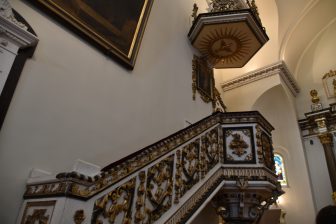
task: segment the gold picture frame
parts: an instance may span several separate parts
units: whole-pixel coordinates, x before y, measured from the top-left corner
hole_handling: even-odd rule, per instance
[[[336,97],[336,70],[331,70],[323,76],[322,80],[324,89],[325,89],[326,94],[328,98],[331,98]]]
[[[79,34],[92,43],[106,54],[116,59],[128,68],[133,70],[141,40],[144,33],[145,27],[149,16],[150,10],[154,0],[103,0],[97,0],[93,1],[87,0],[29,0],[41,6],[62,22],[65,21],[70,29],[75,29]]]
[[[200,95],[204,102],[208,103],[214,101],[215,85],[213,70],[213,69],[207,62],[204,57],[198,57],[194,55],[193,62],[193,99],[195,100],[196,91],[198,91]]]

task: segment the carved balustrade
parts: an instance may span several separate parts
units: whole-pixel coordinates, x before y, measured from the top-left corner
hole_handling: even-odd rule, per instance
[[[55,179],[36,183],[28,183],[24,198],[24,202],[19,216],[18,223],[33,223],[37,221],[44,223],[92,223],[96,224],[111,223],[135,224],[140,223],[185,223],[191,220],[197,213],[200,207],[207,202],[219,191],[225,189],[231,190],[236,188],[243,189],[253,188],[268,192],[264,198],[258,196],[256,204],[271,198],[275,194],[281,193],[274,171],[273,152],[271,141],[271,132],[274,128],[257,112],[246,112],[224,113],[218,112],[162,140],[102,169],[99,175],[93,176],[87,176],[74,172],[58,174]]]

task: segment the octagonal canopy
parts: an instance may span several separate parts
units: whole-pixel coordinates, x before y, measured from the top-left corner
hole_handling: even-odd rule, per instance
[[[264,29],[260,23],[255,17],[250,10],[234,10],[236,11],[223,12],[207,13],[199,14],[189,32],[188,36],[191,43],[201,54],[201,55],[206,57],[211,65],[215,68],[242,68],[253,56],[269,39]]]

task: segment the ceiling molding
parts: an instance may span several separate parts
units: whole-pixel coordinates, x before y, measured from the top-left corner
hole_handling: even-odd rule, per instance
[[[240,87],[274,75],[279,75],[294,96],[296,96],[300,91],[299,87],[296,81],[291,73],[287,67],[284,61],[280,61],[278,62],[270,65],[253,71],[245,74],[245,75],[239,77],[228,81],[221,84],[221,87],[224,92]]]

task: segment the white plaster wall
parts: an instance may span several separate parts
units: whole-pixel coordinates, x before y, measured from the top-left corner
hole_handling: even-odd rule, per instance
[[[328,205],[332,205],[333,203],[331,195],[332,191],[331,183],[329,178],[326,160],[323,147],[317,137],[312,138],[304,140],[304,145],[308,163],[309,171],[310,171],[314,198],[316,207],[316,211],[318,211],[322,208]],[[311,140],[313,141],[311,146],[310,141]]]
[[[287,174],[289,186],[288,188],[284,188],[285,193],[282,197],[282,201],[279,206],[287,212],[286,220],[288,224],[314,224],[315,212],[314,203],[307,165],[301,140],[294,107],[283,88],[279,85],[270,89],[261,96],[252,107],[252,109],[260,111],[267,120],[275,127],[275,131],[272,132],[273,143],[276,148],[282,149],[281,154],[283,154],[287,163]]]
[[[101,166],[105,166],[170,134],[185,127],[185,121],[194,122],[212,113],[211,105],[203,103],[197,94],[196,101],[192,101],[192,67],[191,67],[193,52],[186,36],[191,25],[190,18],[193,0],[154,1],[134,70],[130,71],[126,70],[57,23],[43,12],[23,1],[11,0],[11,4],[32,26],[40,40],[33,58],[27,61],[23,71],[0,134],[0,169],[2,197],[0,201],[0,223],[14,223],[21,203],[26,181],[32,168],[37,168],[54,173],[70,171],[75,160],[79,158]]]
[[[223,93],[221,88],[222,97],[228,108],[228,111],[246,111],[251,110],[253,105],[259,97],[265,93],[268,90],[274,86],[279,85],[281,82],[279,75],[273,75],[266,78],[256,81],[258,82],[253,82],[243,86],[227,91]]]
[[[298,66],[297,73],[297,81],[301,89],[301,93],[297,97],[296,101],[297,109],[297,113],[300,118],[304,118],[304,113],[309,112],[310,110],[311,101],[310,90],[315,89],[318,91],[320,98],[322,104],[326,107],[328,107],[330,103],[336,103],[336,98],[327,98],[325,91],[323,87],[322,79],[323,75],[331,70],[336,70],[335,58],[336,46],[335,42],[336,38],[336,20],[335,20],[327,26],[310,44],[305,51]]]

